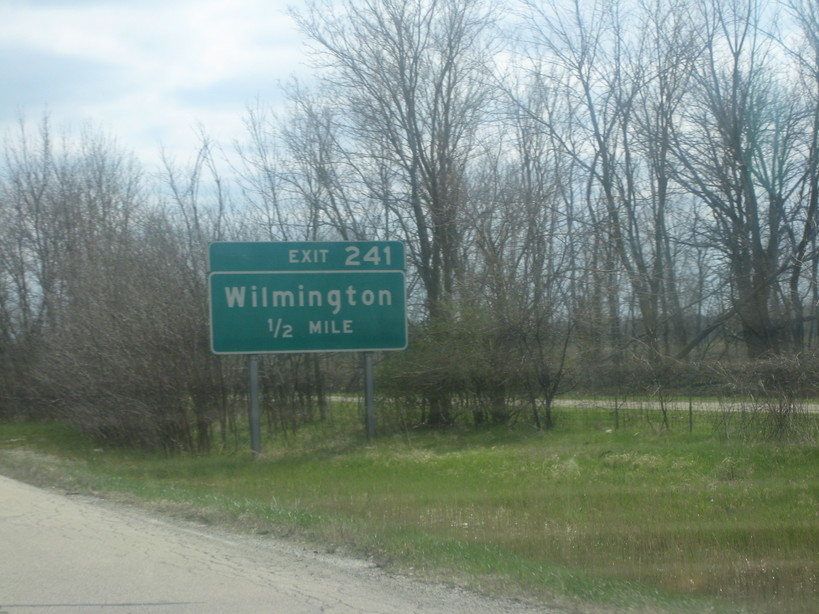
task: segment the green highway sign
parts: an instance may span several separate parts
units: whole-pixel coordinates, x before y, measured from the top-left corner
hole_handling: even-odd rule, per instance
[[[399,241],[344,241],[340,242],[215,242],[210,244],[209,259],[211,272],[226,271],[358,271],[387,270],[401,271],[405,269],[404,244]]]
[[[243,354],[300,352],[401,350],[407,346],[406,306],[403,244],[399,242],[318,242],[310,243],[211,243],[209,287],[212,352],[219,354]]]

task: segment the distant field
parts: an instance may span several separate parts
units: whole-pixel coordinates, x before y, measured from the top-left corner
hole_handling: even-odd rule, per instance
[[[524,427],[399,432],[365,443],[357,404],[336,404],[330,422],[305,426],[293,433],[266,435],[263,458],[254,460],[244,453],[173,457],[118,451],[86,443],[64,425],[0,424],[0,471],[33,481],[58,483],[71,490],[130,493],[151,506],[210,522],[226,522],[246,530],[296,535],[365,554],[397,570],[460,583],[493,592],[591,604],[600,611],[765,612],[804,614],[819,612],[819,447],[814,443],[747,443],[719,436],[719,423],[698,416],[691,430],[685,420],[662,429],[659,414],[640,420],[626,413],[614,429],[611,410],[556,407],[556,430],[543,434]]]

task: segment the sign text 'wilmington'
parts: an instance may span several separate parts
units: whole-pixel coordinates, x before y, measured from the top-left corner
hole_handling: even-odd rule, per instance
[[[295,291],[255,286],[228,286],[224,288],[227,307],[232,308],[320,308],[327,307],[332,308],[332,314],[337,316],[344,307],[371,306],[392,306],[392,291],[384,289],[373,290],[369,289],[360,290],[351,284],[344,289],[334,289],[324,290],[306,289],[302,283]]]

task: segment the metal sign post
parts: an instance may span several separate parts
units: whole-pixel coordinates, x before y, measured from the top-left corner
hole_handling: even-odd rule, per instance
[[[365,391],[365,415],[367,438],[368,442],[374,440],[375,436],[374,388],[373,360],[372,352],[364,352]]]
[[[251,444],[251,448],[255,457],[261,454],[261,439],[260,416],[258,373],[258,356],[251,354],[248,358],[248,417],[250,426]]]

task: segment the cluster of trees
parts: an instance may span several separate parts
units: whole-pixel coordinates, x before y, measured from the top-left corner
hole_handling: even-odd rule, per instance
[[[310,87],[295,81],[288,86],[289,108],[278,118],[261,108],[250,109],[229,164],[206,135],[188,168],[166,161],[161,176],[150,176],[110,141],[92,132],[57,142],[46,119],[34,135],[25,123],[5,141],[0,178],[0,411],[66,412],[101,437],[149,445],[206,449],[217,432],[227,443],[242,364],[208,355],[206,245],[212,240],[403,240],[408,248],[411,348],[384,364],[385,389],[423,408],[419,419],[435,426],[456,418],[455,396],[469,394],[474,421],[509,419],[509,397],[528,399],[535,424],[550,427],[549,404],[568,369],[581,384],[607,364],[665,365],[669,362],[761,358],[816,350],[819,289],[816,225],[819,202],[819,9],[813,0],[507,0],[352,0],[317,3],[295,17],[310,41],[316,68]],[[271,413],[282,426],[324,414],[323,392],[346,385],[354,371],[348,359],[309,355],[269,359],[264,363]]]

